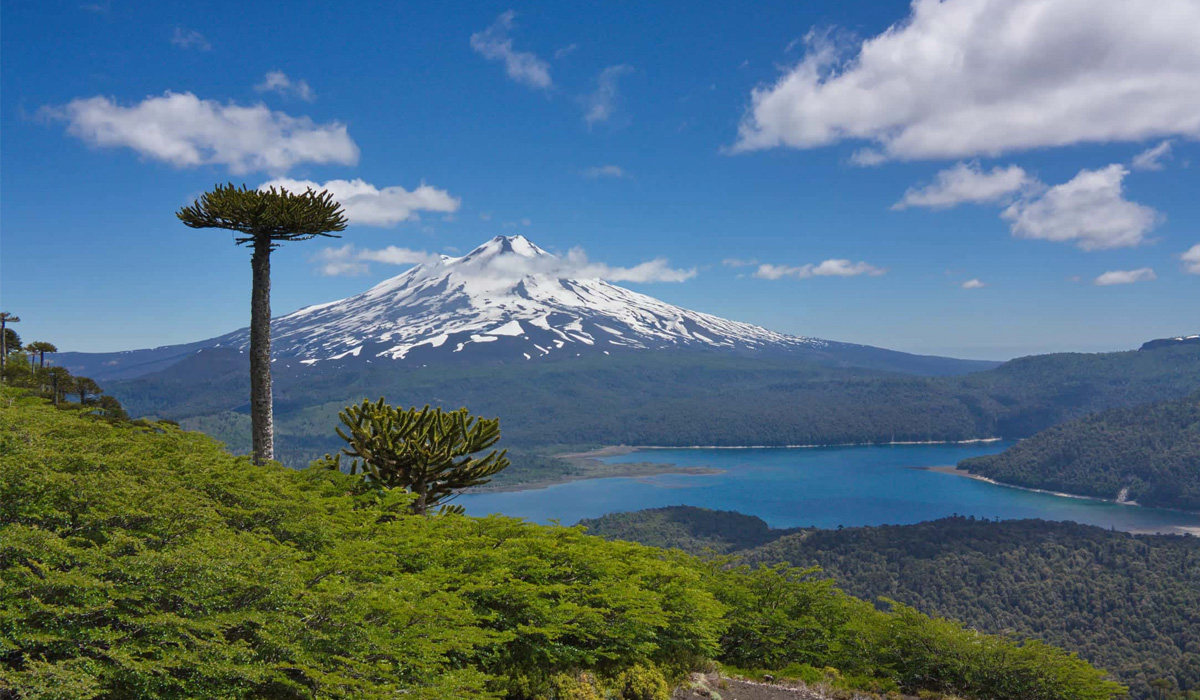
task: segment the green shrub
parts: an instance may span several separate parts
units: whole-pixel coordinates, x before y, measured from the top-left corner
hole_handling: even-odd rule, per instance
[[[0,673],[30,699],[66,692],[77,697],[368,698],[519,696],[523,677],[535,687],[556,674],[584,669],[611,676],[642,662],[674,670],[715,654],[724,611],[701,582],[702,573],[689,561],[634,544],[613,545],[574,528],[543,527],[508,518],[405,517],[409,496],[365,489],[359,480],[335,472],[252,466],[200,434],[110,424],[55,411],[36,399],[0,403]]]
[[[830,670],[836,673],[836,669],[821,670],[807,664],[791,663],[778,671],[775,675],[779,678],[783,679],[800,681],[807,684],[814,684],[831,680]]]
[[[598,687],[597,680],[593,675],[585,673],[572,674],[566,673],[559,673],[549,678],[548,689],[538,700],[604,700],[604,694],[602,689]]]
[[[615,680],[614,687],[622,700],[670,700],[671,688],[661,671],[651,666],[638,664],[621,672]]]
[[[902,607],[883,613],[801,570],[741,568],[586,535],[581,528],[544,527],[506,517],[410,516],[411,495],[368,488],[358,479],[327,469],[295,471],[232,457],[211,439],[171,427],[97,421],[0,387],[0,694],[25,700],[240,699],[535,698],[587,700],[607,690],[626,700],[666,699],[669,683],[708,658],[755,668],[837,668],[851,682],[881,689],[929,690],[997,700],[1109,700],[1121,690],[1089,665],[1058,649],[981,635]]]
[[[1097,700],[1121,696],[1125,689],[1074,655],[1038,642],[1019,643],[969,630],[952,621],[928,617],[907,606],[892,603],[892,612],[881,611],[834,588],[829,580],[815,578],[816,569],[799,570],[783,566],[753,568],[729,566],[728,560],[716,559],[708,563],[710,591],[730,609],[726,616],[729,624],[721,640],[721,661],[743,669],[759,669],[746,675],[759,679],[765,673],[784,678],[783,670],[794,664],[832,668],[827,680],[834,686],[874,689],[878,692],[931,690],[981,700]]]

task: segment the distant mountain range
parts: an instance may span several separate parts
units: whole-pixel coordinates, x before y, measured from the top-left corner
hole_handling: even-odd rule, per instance
[[[1140,350],[1152,350],[1160,348],[1181,345],[1200,345],[1200,335],[1191,335],[1187,336],[1181,336],[1170,338],[1157,339],[1145,342],[1140,348]]]
[[[307,307],[272,321],[273,353],[277,363],[326,368],[365,363],[395,362],[411,365],[457,365],[487,363],[523,363],[553,359],[643,351],[693,351],[755,356],[791,356],[834,366],[863,367],[926,375],[959,374],[993,367],[999,363],[907,354],[873,347],[784,334],[676,306],[596,278],[571,278],[574,266],[520,236],[498,236],[459,258],[445,257],[419,265],[360,294],[341,300]],[[182,345],[114,353],[62,353],[57,360],[71,371],[98,379],[128,379],[163,370],[200,351],[221,348],[244,352],[248,346],[248,328],[208,340]]]
[[[1101,410],[1177,398],[1200,388],[1200,345],[1178,341],[1139,352],[1043,355],[997,363],[908,354],[869,346],[787,335],[672,305],[600,280],[567,277],[576,266],[518,237],[497,237],[462,257],[432,260],[349,298],[300,310],[273,320],[277,455],[295,467],[340,447],[333,431],[339,410],[368,396],[400,405],[466,406],[477,414],[501,417],[506,446],[545,450],[554,445],[765,445],[858,443],[1028,436],[1054,424]],[[240,453],[249,448],[247,333],[243,330],[192,344],[106,354],[62,353],[58,360],[74,372],[96,378],[134,414],[171,418],[219,438]]]

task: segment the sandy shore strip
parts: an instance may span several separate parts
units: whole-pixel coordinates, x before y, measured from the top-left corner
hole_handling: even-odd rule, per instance
[[[1124,506],[1143,507],[1140,503],[1130,500],[1109,499],[1098,497],[1025,487],[1009,484],[975,474],[954,466],[931,466],[929,467],[911,467],[918,470],[930,471],[964,477],[1007,488],[1067,498]],[[1160,527],[1129,530],[1130,534],[1170,534],[1200,536],[1200,526],[1166,525]],[[1200,512],[1156,506],[1145,506],[1157,510],[1164,510],[1200,516]]]
[[[680,446],[656,445],[607,447],[587,453],[578,453],[582,455],[613,456],[641,450],[738,450],[761,449],[811,449],[845,447],[911,446],[922,445],[956,445],[993,443],[1008,440],[1011,438],[990,437],[988,438],[973,438],[961,440],[899,441],[879,442],[831,443],[805,444],[769,445],[694,445]],[[621,450],[610,454],[598,455],[607,450]]]
[[[1111,499],[1026,487],[1005,483],[969,472],[954,466],[931,466],[929,467],[913,467],[911,468],[927,471],[931,471],[959,476],[981,481],[998,486],[1031,492],[1040,493],[1066,498],[1109,503],[1119,505],[1140,506],[1140,504],[1134,501]]]
[[[603,458],[626,455],[638,451],[641,447],[619,446],[610,446],[584,452],[554,455],[566,461],[576,469],[576,473],[557,475],[509,485],[486,486],[470,490],[474,493],[516,492],[541,489],[561,484],[585,480],[607,478],[632,478],[643,480],[653,476],[668,474],[697,475],[711,475],[722,474],[725,470],[708,467],[691,467],[659,462],[637,462],[610,464],[603,462]]]

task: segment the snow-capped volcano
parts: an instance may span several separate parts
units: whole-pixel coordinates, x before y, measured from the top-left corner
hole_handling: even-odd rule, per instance
[[[273,353],[277,358],[293,358],[310,365],[353,358],[428,361],[432,354],[477,357],[480,353],[505,360],[532,360],[566,354],[609,353],[620,350],[690,347],[746,351],[781,350],[824,347],[826,341],[791,336],[675,306],[596,278],[570,277],[588,268],[543,250],[520,235],[510,237],[498,236],[460,258],[447,257],[421,264],[360,294],[339,301],[311,306],[272,321]],[[225,347],[245,348],[249,333],[244,329],[216,340]]]

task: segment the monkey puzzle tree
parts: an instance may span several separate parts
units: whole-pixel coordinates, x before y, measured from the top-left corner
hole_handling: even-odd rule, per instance
[[[0,377],[4,376],[3,375],[9,351],[13,348],[19,350],[21,347],[20,339],[16,332],[11,329],[7,328],[7,324],[20,322],[20,318],[8,312],[0,312]],[[16,341],[10,343],[10,336],[12,341]]]
[[[338,414],[348,431],[336,427],[337,434],[349,443],[332,463],[339,466],[341,454],[354,458],[350,466],[350,474],[362,473],[367,480],[384,488],[403,488],[417,495],[411,507],[413,514],[425,514],[431,508],[442,504],[464,489],[489,482],[491,476],[510,465],[505,451],[493,451],[481,457],[473,456],[494,445],[500,438],[499,419],[485,419],[471,416],[465,408],[450,412],[429,408],[404,410],[387,405],[381,397],[377,403],[364,400],[362,404],[347,408]],[[462,512],[461,507],[442,506],[443,512]]]
[[[56,407],[65,399],[66,394],[74,391],[74,383],[75,379],[66,368],[60,367],[52,367],[45,370],[47,379],[51,393],[51,398]]]
[[[57,348],[54,344],[44,341],[36,341],[31,343],[27,346],[27,350],[37,353],[39,360],[39,367],[45,368],[45,355],[48,353],[54,353],[58,352]]]
[[[251,246],[252,283],[250,337],[250,371],[253,459],[258,465],[274,458],[270,341],[270,253],[284,242],[306,240],[317,236],[338,237],[331,234],[345,229],[347,220],[341,207],[327,191],[295,193],[273,187],[265,191],[237,187],[231,184],[217,186],[177,213],[177,217],[187,226],[194,228],[216,228],[234,231],[243,235],[235,238],[235,244]]]
[[[93,379],[86,377],[75,377],[73,386],[74,392],[79,394],[81,406],[87,405],[89,396],[98,396],[104,391]]]
[[[106,395],[98,397],[96,404],[104,417],[116,420],[124,420],[128,419],[128,415],[121,405],[117,398]]]

